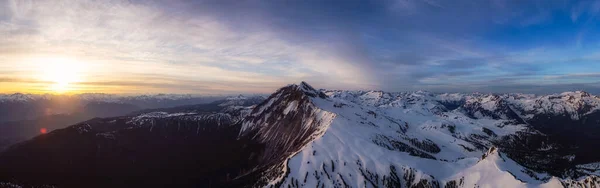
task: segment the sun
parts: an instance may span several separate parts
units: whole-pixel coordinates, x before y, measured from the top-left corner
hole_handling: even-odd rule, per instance
[[[40,66],[42,73],[42,79],[50,84],[48,88],[51,92],[61,93],[69,92],[74,90],[73,84],[81,81],[82,73],[82,68],[83,64],[78,62],[71,59],[63,58],[49,58],[42,61]]]

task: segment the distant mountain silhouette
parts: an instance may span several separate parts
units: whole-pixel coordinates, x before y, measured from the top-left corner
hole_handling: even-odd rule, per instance
[[[372,91],[317,90],[303,82],[282,87],[267,98],[255,97],[232,97],[210,103],[137,111],[124,116],[108,118],[96,118],[45,134],[15,145],[0,154],[0,182],[29,186],[90,187],[467,187],[490,186],[515,187],[595,187],[600,185],[600,153],[597,149],[600,127],[600,98],[580,91],[541,96],[517,94],[440,94],[423,91],[399,93]]]

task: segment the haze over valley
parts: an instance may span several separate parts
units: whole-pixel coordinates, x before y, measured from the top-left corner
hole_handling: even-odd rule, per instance
[[[0,188],[163,187],[216,187],[419,188],[600,188],[600,39],[600,0],[565,1],[509,0],[380,0],[376,1],[202,0],[0,0]]]

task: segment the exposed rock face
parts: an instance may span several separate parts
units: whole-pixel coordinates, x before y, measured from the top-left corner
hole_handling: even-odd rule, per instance
[[[597,187],[600,173],[600,154],[597,150],[600,146],[600,98],[584,92],[569,92],[556,95],[540,96],[517,94],[438,94],[422,91],[407,93],[389,93],[381,91],[357,91],[317,90],[303,82],[297,85],[289,85],[280,89],[267,98],[232,97],[217,103],[140,111],[129,116],[91,120],[49,133],[17,145],[0,154],[0,181],[8,185],[58,185],[62,187],[269,187],[472,187],[480,186],[523,187]]]
[[[324,94],[316,90],[306,83],[303,82],[299,85],[292,85],[282,88],[261,104],[255,107],[251,114],[246,117],[242,126],[240,133],[240,138],[248,138],[265,145],[265,149],[259,157],[260,165],[266,168],[261,174],[261,179],[257,185],[260,185],[280,179],[288,170],[286,166],[287,160],[302,149],[310,142],[324,134],[336,114],[320,109],[313,104],[312,100],[317,97],[327,98]]]
[[[523,124],[525,123],[517,113],[513,110],[508,102],[504,99],[497,95],[491,95],[487,96],[472,98],[466,101],[460,108],[466,112],[464,113],[473,118],[490,118],[498,120],[511,120],[513,124]]]
[[[315,138],[323,134],[335,115],[317,108],[312,102],[310,98],[326,96],[304,83],[284,87],[256,107],[256,98],[230,98],[221,103],[178,107],[170,109],[161,109],[157,112],[144,111],[137,115],[113,118],[94,119],[43,135],[12,147],[0,155],[0,179],[28,185],[56,185],[68,187],[111,187],[134,186],[159,187],[171,186],[188,187],[255,186],[264,185],[282,176],[286,170],[286,160]]]

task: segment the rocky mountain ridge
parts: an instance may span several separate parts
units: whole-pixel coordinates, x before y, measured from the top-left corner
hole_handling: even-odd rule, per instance
[[[379,91],[357,91],[317,90],[303,82],[281,88],[264,101],[233,97],[237,101],[209,106],[197,105],[143,112],[129,116],[92,120],[44,135],[13,147],[0,155],[0,164],[11,168],[0,175],[0,182],[67,186],[109,185],[101,177],[123,178],[125,174],[137,174],[140,167],[161,178],[145,178],[111,186],[142,185],[159,188],[175,180],[180,187],[419,187],[596,187],[600,185],[600,154],[593,148],[598,148],[596,131],[600,130],[598,107],[599,98],[584,92],[570,92],[547,96],[516,94],[436,94],[422,91],[409,93],[391,93]],[[33,173],[36,165],[52,169],[73,163],[73,159],[88,169],[66,168],[65,174],[58,175],[52,170]],[[95,172],[87,181],[68,181],[81,170]],[[61,155],[50,160],[17,157],[34,152],[43,155]],[[88,140],[89,146],[57,145],[49,139],[59,143]],[[175,165],[155,162],[165,160],[167,156],[178,161]],[[120,175],[110,174],[111,170],[123,171]],[[48,148],[59,149],[64,152],[51,152]],[[97,167],[115,162],[119,165]],[[198,159],[212,159],[216,162]]]

